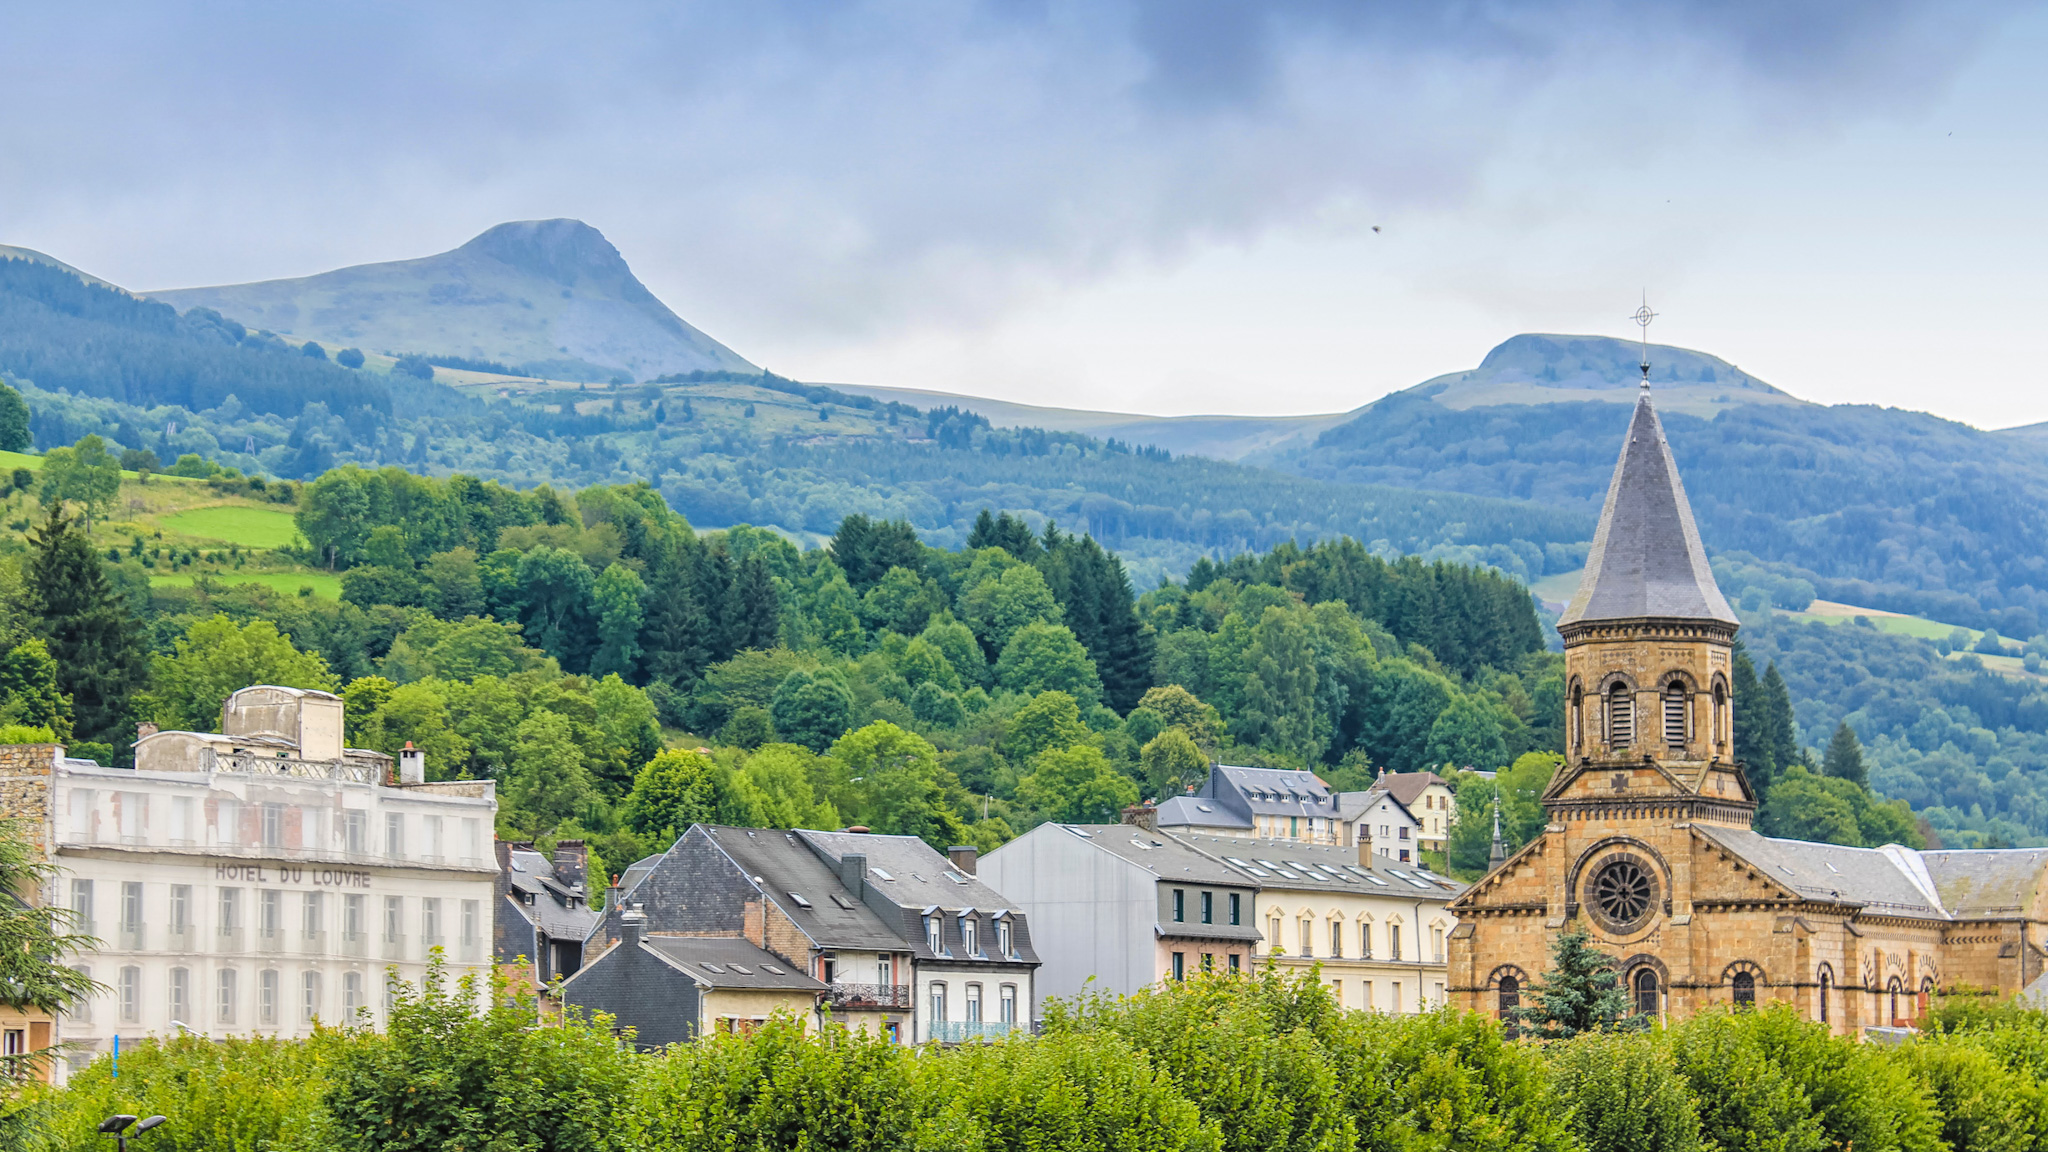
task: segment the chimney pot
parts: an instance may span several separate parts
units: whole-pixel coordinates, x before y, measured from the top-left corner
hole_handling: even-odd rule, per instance
[[[160,730],[159,725],[149,721],[144,721],[137,724],[137,736],[138,740],[157,734]]]
[[[620,920],[622,942],[629,947],[636,947],[640,945],[644,937],[647,918],[642,904],[635,903],[621,914]]]
[[[399,769],[399,781],[401,785],[417,785],[425,783],[425,774],[424,753],[415,748],[409,740],[398,755]]]
[[[966,875],[976,875],[978,859],[978,847],[971,845],[955,845],[948,848],[948,856],[955,869]]]

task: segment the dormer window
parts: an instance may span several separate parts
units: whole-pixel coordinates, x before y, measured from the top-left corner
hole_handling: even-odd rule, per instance
[[[1006,917],[997,920],[995,926],[997,950],[1002,957],[1011,957],[1013,952],[1010,920]]]
[[[963,950],[966,955],[971,956],[978,954],[978,922],[975,918],[963,915],[960,919],[960,933],[963,944]]]
[[[942,921],[938,915],[927,915],[924,920],[928,950],[935,955],[942,955]]]

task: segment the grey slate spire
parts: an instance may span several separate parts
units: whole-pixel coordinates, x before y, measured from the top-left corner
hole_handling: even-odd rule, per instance
[[[1560,627],[1583,621],[1651,618],[1716,620],[1735,625],[1740,622],[1717,586],[1668,445],[1645,382],[1612,479],[1579,588],[1559,620]]]
[[[1507,854],[1501,828],[1499,792],[1497,784],[1493,801],[1493,831],[1488,863],[1489,870],[1498,866],[1505,861]]]

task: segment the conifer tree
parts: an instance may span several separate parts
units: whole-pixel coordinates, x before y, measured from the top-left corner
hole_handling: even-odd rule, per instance
[[[1557,937],[1551,948],[1552,967],[1526,989],[1524,1003],[1512,1012],[1514,1023],[1543,1039],[1567,1039],[1581,1033],[1644,1028],[1651,1022],[1647,1016],[1633,1012],[1628,995],[1617,974],[1615,959],[1591,946],[1590,934],[1582,924],[1575,924]]]
[[[651,584],[652,592],[642,635],[643,667],[650,683],[662,683],[678,689],[689,687],[710,660],[709,639],[710,622],[695,592],[694,565],[689,553],[698,549],[693,541],[671,550],[656,568]]]
[[[1738,641],[1734,647],[1732,678],[1733,733],[1735,758],[1745,765],[1747,776],[1761,799],[1774,773],[1773,746],[1765,734],[1769,726],[1766,718],[1767,708],[1754,666],[1742,644]]]
[[[1868,788],[1868,774],[1859,741],[1854,730],[1843,720],[1838,725],[1826,751],[1824,759],[1824,772],[1826,776],[1848,780],[1864,788]]]
[[[773,648],[780,642],[780,608],[779,599],[766,564],[758,554],[749,556],[740,564],[733,597],[735,648],[739,650]]]
[[[133,696],[147,683],[148,657],[139,622],[105,577],[100,556],[77,524],[64,516],[60,506],[53,506],[45,523],[31,536],[35,553],[27,572],[27,601],[37,620],[35,626],[56,664],[59,689],[72,698],[76,738],[126,747]]]
[[[1766,726],[1763,733],[1770,746],[1774,778],[1803,759],[1788,689],[1774,661],[1768,664],[1760,685],[1761,697],[1765,710],[1764,719]]]

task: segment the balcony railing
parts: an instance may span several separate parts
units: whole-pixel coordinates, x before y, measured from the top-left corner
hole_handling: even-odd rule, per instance
[[[371,764],[350,762],[342,760],[309,760],[253,754],[222,753],[210,748],[200,751],[203,770],[226,773],[285,776],[302,778],[331,779],[352,783],[370,784],[381,783],[383,774],[381,767]]]
[[[1017,1030],[1015,1023],[998,1022],[935,1021],[930,1024],[930,1039],[941,1042],[950,1043],[1002,1038]]]
[[[844,983],[836,982],[830,985],[829,1003],[833,1009],[889,1009],[908,1010],[912,1004],[912,989],[909,985]]]

